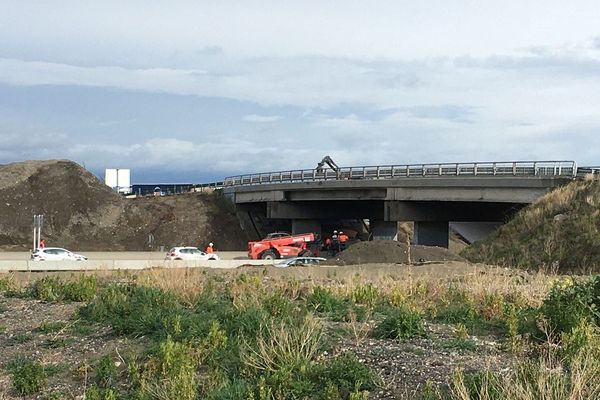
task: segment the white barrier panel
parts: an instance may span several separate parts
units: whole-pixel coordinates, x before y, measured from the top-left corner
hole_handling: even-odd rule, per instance
[[[192,261],[185,261],[179,260],[175,261],[157,260],[99,260],[77,261],[26,261],[22,260],[12,261],[8,261],[0,260],[0,272],[21,271],[77,271],[100,270],[139,270],[153,268],[193,268],[197,267],[221,269],[230,269],[239,267],[243,265],[252,265],[256,266],[273,265],[273,261],[261,260],[222,260],[204,261],[200,260]]]

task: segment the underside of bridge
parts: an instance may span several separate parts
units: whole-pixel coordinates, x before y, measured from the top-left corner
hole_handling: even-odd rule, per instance
[[[309,231],[326,234],[335,229],[354,223],[357,231],[366,230],[370,239],[392,239],[396,235],[399,222],[414,222],[414,244],[448,247],[448,229],[456,231],[469,241],[475,241],[486,236],[501,224],[509,220],[515,212],[554,188],[570,181],[572,176],[539,175],[534,169],[531,174],[495,176],[491,172],[486,176],[425,176],[405,178],[375,179],[342,179],[271,184],[258,180],[257,184],[235,186],[224,189],[224,193],[236,204],[242,225],[253,236],[259,238],[272,231],[283,230],[301,233]]]
[[[243,228],[258,238],[263,237],[267,232],[278,230],[288,230],[294,233],[315,232],[321,234],[336,227],[347,226],[352,221],[359,226],[365,220],[372,239],[393,239],[397,233],[398,222],[407,221],[414,222],[414,244],[447,247],[450,226],[469,241],[473,241],[483,238],[498,226],[508,220],[524,204],[520,203],[462,201],[412,201],[380,200],[323,200],[321,201],[272,201],[236,204]]]

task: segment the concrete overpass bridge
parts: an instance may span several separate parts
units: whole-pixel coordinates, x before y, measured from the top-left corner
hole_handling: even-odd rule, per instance
[[[295,233],[310,231],[321,233],[322,226],[335,226],[344,220],[367,220],[374,239],[392,238],[396,234],[399,221],[413,221],[415,226],[415,244],[447,246],[450,226],[471,241],[480,239],[506,220],[516,211],[556,187],[564,184],[589,171],[578,167],[574,161],[520,161],[509,162],[458,163],[348,167],[337,170],[327,169],[319,171],[314,169],[284,171],[233,176],[224,179],[223,192],[235,205],[243,227],[253,236],[262,236],[270,223],[277,222],[285,224]]]

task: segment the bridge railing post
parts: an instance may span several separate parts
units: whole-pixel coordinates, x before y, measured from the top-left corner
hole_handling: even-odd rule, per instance
[[[516,176],[517,169],[516,162],[513,162],[512,165],[512,172],[513,176]]]
[[[478,174],[478,165],[479,164],[475,163],[473,165],[473,173],[476,177]]]

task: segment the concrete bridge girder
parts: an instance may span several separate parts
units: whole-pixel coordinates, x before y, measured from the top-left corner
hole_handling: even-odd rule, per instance
[[[517,187],[508,189],[506,188],[492,188],[488,187],[476,188],[389,188],[386,200],[415,201],[438,201],[442,200],[446,202],[495,202],[518,203],[530,203],[547,192],[547,188],[521,188]]]
[[[519,203],[497,202],[478,202],[440,201],[386,201],[384,207],[384,219],[387,221],[404,221],[425,222],[448,221],[459,221],[470,222],[493,221],[504,222],[517,210],[524,205]]]

